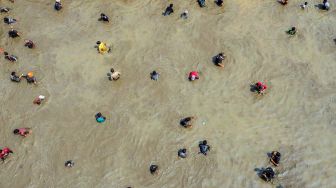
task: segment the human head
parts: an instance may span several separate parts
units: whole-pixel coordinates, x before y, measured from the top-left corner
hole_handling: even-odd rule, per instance
[[[173,4],[171,4],[168,6],[172,8],[173,6]]]
[[[56,0],[57,4],[58,3],[62,2],[60,0]]]
[[[111,73],[114,73],[115,72],[113,68],[111,68],[110,72],[111,70]]]
[[[13,133],[16,135],[19,134],[19,129],[14,129]]]
[[[101,18],[102,17],[106,15],[103,13],[100,14]]]
[[[101,41],[97,41],[96,43],[97,45],[101,44]]]
[[[158,74],[157,73],[155,70],[151,73],[154,75]]]
[[[308,3],[309,2],[305,2],[304,5],[307,5]]]
[[[6,16],[4,19],[5,22],[9,20]]]
[[[13,71],[14,72],[11,72],[12,77],[13,76],[17,73]]]
[[[203,145],[207,145],[207,140],[204,140],[203,143]]]
[[[223,55],[222,51],[220,54],[219,52],[219,56],[223,56]]]
[[[296,30],[296,28],[294,27],[292,27],[292,30]]]
[[[186,153],[186,149],[184,147],[181,151],[184,153]]]
[[[196,79],[195,75],[192,75],[190,78],[191,81],[194,81]]]
[[[8,54],[8,52],[4,52],[4,55],[7,56]]]

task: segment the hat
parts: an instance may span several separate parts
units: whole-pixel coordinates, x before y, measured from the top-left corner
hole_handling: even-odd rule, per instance
[[[27,76],[31,78],[32,76],[33,78],[33,72],[28,72]]]

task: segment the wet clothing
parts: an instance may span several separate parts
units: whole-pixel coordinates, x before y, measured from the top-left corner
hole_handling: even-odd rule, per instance
[[[19,128],[18,131],[19,129],[19,134],[22,136],[27,136],[29,134],[29,130],[26,128]]]
[[[256,84],[256,88],[258,92],[262,92],[266,90],[267,88],[267,86],[261,82],[257,82]]]
[[[164,13],[164,16],[167,16],[173,13],[174,12],[173,7],[174,6],[170,6],[168,7],[167,7]]]
[[[28,40],[25,44],[25,47],[27,47],[31,49],[34,48],[34,43],[33,42],[29,40],[29,42]]]
[[[106,118],[107,117],[104,117],[101,113],[97,113],[95,116],[96,120],[98,123],[102,123],[105,122]]]
[[[273,151],[272,154],[271,159],[273,160],[270,162],[275,163],[276,167],[278,165],[280,161],[281,155],[279,152],[275,151]]]
[[[6,59],[12,62],[16,62],[18,59],[16,56],[12,55],[5,55],[5,59]]]
[[[151,79],[157,81],[159,78],[159,73],[158,73],[155,71],[154,70],[151,74]]]
[[[198,0],[199,6],[201,7],[205,7],[206,5],[206,0]]]
[[[223,4],[223,0],[217,0],[216,3],[218,6],[222,6]]]
[[[186,150],[182,149],[181,148],[178,152],[178,156],[182,158],[186,158],[187,157]]]
[[[220,66],[220,65],[224,59],[224,56],[222,55],[217,55],[215,58],[215,64],[219,66]]]
[[[68,167],[73,167],[74,166],[74,162],[71,160],[69,160],[65,162],[65,166]]]
[[[261,176],[262,174],[261,178],[266,181],[270,181],[274,178],[275,174],[274,170],[270,167],[267,168],[263,170]]]
[[[153,174],[158,170],[158,165],[151,165],[150,168],[150,173]]]
[[[17,20],[9,17],[5,17],[4,19],[4,23],[8,24],[12,24],[16,22]]]
[[[101,54],[108,52],[109,49],[108,48],[105,43],[102,42],[98,45],[98,49],[99,53],[103,53]]]
[[[180,121],[180,124],[184,127],[190,127],[191,125],[191,123],[192,117],[188,117],[183,119]]]
[[[27,78],[26,79],[28,84],[29,82],[31,84],[32,83],[36,83],[36,79],[33,75],[33,77],[30,77],[26,75],[21,77]]]
[[[207,152],[210,151],[210,146],[206,144],[204,144],[204,140],[203,142],[199,144],[200,153],[205,154],[203,155],[207,155]]]
[[[1,13],[5,13],[9,12],[9,8],[3,7],[1,7],[0,10]]]
[[[0,159],[2,159],[4,161],[9,154],[14,152],[7,147],[6,147],[2,149],[0,153]]]
[[[192,81],[196,79],[199,79],[199,76],[197,71],[193,71],[189,73],[189,80]]]
[[[10,30],[8,33],[9,37],[14,38],[19,37],[19,35],[17,31],[15,30]]]
[[[100,16],[102,17],[99,18],[99,21],[104,21],[109,22],[109,18],[104,14]]]
[[[62,9],[62,4],[59,2],[55,2],[54,9],[58,11]]]
[[[21,80],[19,76],[15,75],[10,75],[10,77],[11,81],[16,82],[20,82]]]

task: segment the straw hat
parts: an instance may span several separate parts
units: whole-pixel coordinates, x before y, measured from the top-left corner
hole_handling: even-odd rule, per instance
[[[34,72],[28,72],[27,76],[31,78],[34,76],[33,73]]]

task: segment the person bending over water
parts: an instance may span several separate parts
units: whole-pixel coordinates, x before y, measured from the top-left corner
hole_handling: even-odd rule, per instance
[[[120,72],[116,71],[112,68],[111,69],[109,73],[107,73],[107,75],[110,81],[114,80],[115,81],[119,79],[121,74]]]
[[[278,166],[280,161],[281,156],[280,152],[276,151],[272,151],[270,158],[270,162],[276,166]]]
[[[18,129],[14,129],[13,133],[16,135],[19,135],[25,137],[32,133],[32,130],[29,128],[20,128]]]
[[[330,5],[328,1],[329,0],[323,0],[323,3],[321,9],[324,10],[328,11],[330,9]]]
[[[26,78],[28,84],[29,82],[29,84],[34,83],[36,86],[37,82],[37,81],[33,73],[34,72],[28,72],[28,74],[26,75],[21,76],[25,78]]]
[[[200,7],[205,7],[206,5],[206,0],[198,0],[198,3]]]
[[[106,117],[103,116],[102,113],[101,114],[100,112],[95,115],[96,120],[98,123],[102,123],[105,122],[106,118]]]
[[[25,45],[24,46],[29,48],[32,49],[36,46],[35,45],[33,41],[31,40],[25,40]]]
[[[274,170],[270,167],[267,168],[262,170],[261,175],[260,173],[260,178],[264,180],[265,181],[269,182],[270,181],[274,178],[275,174]]]
[[[224,53],[219,53],[215,58],[214,62],[215,64],[216,65],[221,67],[225,67],[224,66],[223,60],[224,60],[226,56],[225,57]]]
[[[64,165],[66,165],[64,166],[70,168],[74,166],[74,162],[71,160],[67,160],[69,161],[66,161]]]
[[[192,116],[191,117],[187,117],[180,120],[180,125],[186,128],[191,128],[193,123],[193,120],[196,118]]]
[[[303,2],[305,3],[300,5],[301,9],[303,9],[303,10],[307,8],[308,6],[308,2]]]
[[[204,140],[200,142],[199,145],[200,152],[198,153],[201,153],[205,155],[208,155],[206,154],[210,151],[210,147],[207,143],[207,140]]]
[[[0,158],[4,163],[5,160],[9,155],[11,152],[13,155],[13,152],[10,148],[6,147],[0,150]]]
[[[186,10],[179,16],[183,19],[187,19],[188,17],[188,10]]]
[[[8,32],[9,37],[12,38],[20,37],[20,33],[16,30],[12,29]]]
[[[10,8],[4,7],[0,7],[0,12],[2,13],[6,13],[10,11]]]
[[[287,5],[288,4],[288,0],[278,0],[279,3],[283,5]]]
[[[58,11],[60,11],[62,8],[61,0],[56,0],[54,5],[54,9]]]
[[[159,73],[154,70],[151,74],[150,72],[150,76],[152,80],[157,81],[159,78]]]
[[[293,27],[287,31],[286,32],[287,34],[292,35],[292,36],[296,34],[296,31],[297,33],[296,27]]]
[[[21,80],[21,76],[22,78],[23,74],[19,76],[16,75],[16,72],[12,72],[10,76],[10,80],[14,82],[20,82]]]
[[[7,17],[4,18],[4,23],[8,24],[9,25],[15,23],[16,23],[17,20],[13,18]]]
[[[107,44],[103,42],[99,41],[96,42],[98,48],[98,52],[102,54],[107,53],[105,52],[110,52],[111,50],[111,48],[107,46]]]
[[[19,59],[17,57],[13,55],[9,55],[8,52],[4,52],[5,58],[6,59],[12,62],[15,62]]]
[[[103,13],[101,13],[100,16],[101,17],[97,20],[100,21],[109,22],[109,17],[107,16]]]
[[[173,13],[174,12],[173,8],[173,4],[170,4],[166,9],[164,13],[162,14],[165,16],[167,16]]]
[[[264,94],[267,88],[267,85],[259,81],[259,83],[258,81],[255,85],[255,90],[260,94]]]
[[[179,149],[178,152],[178,156],[181,158],[186,158],[187,156],[187,151],[184,147],[183,149]]]
[[[158,167],[159,169],[158,165],[152,164],[154,165],[151,165],[149,169],[151,174],[156,174],[158,171]]]
[[[194,81],[198,79],[199,79],[199,75],[197,71],[193,71],[189,73],[189,78],[188,76],[189,80],[190,81]]]
[[[216,0],[215,2],[218,6],[222,6],[223,4],[223,0]]]

